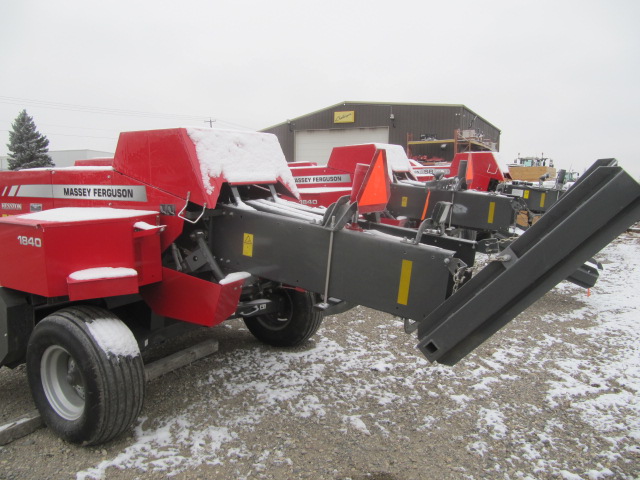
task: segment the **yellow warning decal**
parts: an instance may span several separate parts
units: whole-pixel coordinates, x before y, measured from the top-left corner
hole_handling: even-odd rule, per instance
[[[401,206],[403,207],[407,207],[408,199],[408,197],[404,196],[401,199]]]
[[[529,190],[525,190],[523,196],[526,200],[527,198],[528,200],[530,192]]]
[[[493,201],[489,203],[488,219],[488,223],[491,224],[494,222],[495,208],[495,202]]]
[[[541,196],[540,203],[540,207],[544,207],[545,202],[546,198],[546,193],[542,193]]]
[[[404,305],[408,305],[408,300],[411,277],[412,270],[412,266],[413,262],[408,260],[403,260],[401,269],[399,289],[398,292],[397,303]]]
[[[253,234],[244,233],[243,240],[243,250],[242,254],[245,256],[251,257],[253,256],[253,252],[254,236]]]

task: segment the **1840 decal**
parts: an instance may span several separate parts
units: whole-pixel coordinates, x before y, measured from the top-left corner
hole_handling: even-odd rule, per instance
[[[36,237],[18,236],[17,238],[20,245],[25,246],[42,247],[42,242],[41,238]]]

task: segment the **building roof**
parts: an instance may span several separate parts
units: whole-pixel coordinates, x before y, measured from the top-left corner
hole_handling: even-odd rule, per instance
[[[271,129],[288,123],[303,118],[328,110],[330,110],[341,106],[354,105],[368,105],[391,106],[407,106],[430,107],[452,107],[463,108],[475,115],[489,125],[490,125],[500,132],[501,130],[481,116],[469,108],[462,104],[450,104],[399,102],[375,102],[353,101],[344,101],[333,105],[325,107],[303,115],[298,116],[262,129],[263,131]]]

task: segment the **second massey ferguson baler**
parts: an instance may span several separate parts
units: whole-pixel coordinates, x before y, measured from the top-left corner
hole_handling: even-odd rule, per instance
[[[386,150],[391,180],[389,200],[383,212],[376,217],[379,223],[417,228],[423,220],[434,215],[434,209],[441,201],[451,204],[444,222],[450,235],[472,238],[508,237],[513,232],[516,222],[516,212],[525,207],[519,199],[495,193],[496,187],[504,179],[492,152],[467,152],[457,154],[446,170],[413,166],[402,147],[397,145],[371,143],[333,148],[326,166],[294,162],[291,169],[300,194],[300,203],[315,206],[328,206],[342,196],[350,193],[355,183],[357,188],[359,173],[371,164],[378,149]],[[439,170],[438,179],[433,177]],[[434,174],[425,175],[426,170]],[[447,178],[441,176],[446,172]],[[420,180],[429,177],[427,181]]]
[[[106,442],[128,428],[141,410],[145,384],[141,350],[184,325],[214,326],[229,318],[242,317],[251,333],[264,342],[280,346],[298,345],[316,332],[324,316],[360,304],[405,318],[406,331],[418,331],[419,347],[429,360],[454,364],[640,218],[640,186],[612,162],[598,164],[536,224],[475,277],[469,279],[476,249],[474,241],[448,237],[439,227],[452,204],[442,201],[418,231],[398,227],[384,233],[370,228],[360,215],[383,210],[390,196],[385,151],[379,149],[357,192],[322,210],[282,200],[280,195],[297,196],[295,183],[274,135],[195,128],[122,133],[113,162],[62,169],[38,169],[1,173],[0,274],[0,364],[12,367],[25,362],[33,398],[47,425],[65,440],[85,444]]]

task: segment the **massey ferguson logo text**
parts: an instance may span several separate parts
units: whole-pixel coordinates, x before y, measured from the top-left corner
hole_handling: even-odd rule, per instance
[[[134,193],[132,188],[79,188],[65,187],[63,190],[63,196],[68,197],[100,198],[117,199],[123,198],[124,199],[133,199]]]
[[[347,173],[342,175],[330,175],[320,176],[322,175],[314,176],[304,176],[294,177],[296,184],[315,183],[345,183],[351,181],[351,177]]]
[[[130,201],[143,202],[147,201],[146,187],[142,185],[76,185],[27,184],[25,185],[6,186],[2,194],[9,197],[46,198],[72,198],[93,200],[116,201]]]
[[[118,186],[96,185],[87,185],[83,186],[73,185],[53,185],[53,194],[54,198],[73,198],[97,200],[124,201],[146,201],[146,191],[144,186]]]

